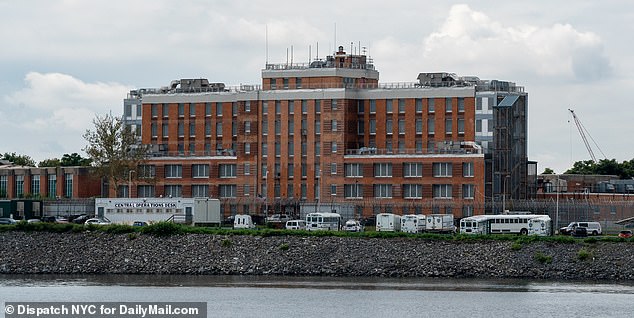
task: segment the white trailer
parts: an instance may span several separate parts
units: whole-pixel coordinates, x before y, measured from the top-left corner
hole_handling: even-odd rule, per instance
[[[393,232],[400,231],[401,227],[401,216],[395,214],[389,213],[380,213],[376,215],[376,231],[380,231]]]
[[[131,224],[137,221],[143,221],[149,223],[164,221],[171,221],[177,223],[199,225],[221,224],[220,203],[218,199],[204,198],[96,198],[95,203],[96,218],[108,218],[111,222],[121,224]]]
[[[427,215],[426,226],[426,232],[445,233],[454,233],[456,229],[454,225],[454,218],[452,214],[431,214]]]
[[[246,215],[238,214],[239,215],[235,215],[233,228],[236,229],[253,229],[256,227],[250,215]]]
[[[408,233],[423,233],[426,229],[426,217],[427,216],[423,215],[410,214],[402,216],[401,221],[401,231]]]

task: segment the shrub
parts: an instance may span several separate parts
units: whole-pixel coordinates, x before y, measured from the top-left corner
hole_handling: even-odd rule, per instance
[[[232,241],[231,240],[227,238],[227,239],[222,240],[221,245],[223,247],[231,247],[232,243]]]
[[[542,264],[550,264],[552,261],[552,256],[544,254],[541,252],[536,252],[534,257],[536,261]]]
[[[511,250],[516,251],[521,249],[522,248],[522,244],[518,241],[515,241],[511,246]]]
[[[582,261],[584,261],[593,258],[593,253],[583,248],[579,250],[577,254],[577,258]]]
[[[142,227],[142,232],[146,234],[151,234],[157,236],[168,236],[182,233],[185,231],[181,225],[174,223],[165,221],[161,221],[144,227]]]
[[[133,240],[137,238],[138,236],[138,234],[134,232],[132,233],[128,233],[128,238],[129,240]]]
[[[103,226],[103,230],[108,233],[115,234],[131,233],[135,231],[134,227],[130,226],[131,225],[119,224],[110,224],[112,225]]]
[[[289,245],[286,243],[284,243],[280,245],[279,248],[280,250],[285,251],[289,249]]]

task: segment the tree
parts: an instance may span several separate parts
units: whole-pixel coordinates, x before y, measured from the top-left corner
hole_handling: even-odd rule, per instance
[[[131,175],[130,171],[135,170],[138,165],[145,161],[149,149],[146,145],[138,144],[136,134],[131,130],[129,126],[124,125],[122,119],[117,117],[113,117],[111,113],[104,116],[97,115],[93,120],[94,130],[87,130],[84,137],[88,144],[83,150],[85,151],[92,163],[94,170],[94,174],[99,177],[107,179],[116,190],[119,185],[126,183]]]
[[[12,153],[5,153],[2,158],[3,160],[7,160],[11,162],[15,165],[22,166],[28,166],[33,167],[35,166],[35,162],[30,156],[26,155],[18,155],[14,152]]]
[[[82,158],[79,154],[75,153],[71,153],[73,154],[64,154],[61,160],[61,166],[90,166],[90,165],[92,161],[90,158]]]
[[[622,163],[618,163],[615,159],[603,159],[598,162],[595,162],[591,160],[581,161],[575,162],[572,168],[565,172],[567,174],[598,175],[615,175],[622,179],[628,179],[634,177],[634,159]]]
[[[51,159],[46,159],[38,163],[38,167],[57,167],[61,166],[61,163],[59,159],[57,158],[53,158]]]
[[[543,174],[554,174],[554,170],[550,168],[546,167],[548,168],[545,168],[544,172],[541,173]]]

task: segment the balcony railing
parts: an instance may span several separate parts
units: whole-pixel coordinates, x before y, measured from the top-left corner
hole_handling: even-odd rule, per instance
[[[345,155],[365,156],[390,156],[413,155],[427,155],[450,154],[458,155],[465,154],[482,154],[481,149],[473,148],[459,148],[453,147],[429,149],[428,148],[418,149],[391,149],[393,150],[368,147],[364,147],[357,149],[348,149],[345,151]]]

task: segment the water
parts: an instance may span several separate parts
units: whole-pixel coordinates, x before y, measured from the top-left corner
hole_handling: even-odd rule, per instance
[[[0,301],[75,301],[98,302],[143,301],[157,302],[198,301],[207,302],[209,317],[436,317],[629,317],[634,311],[634,283],[553,282],[549,281],[444,279],[329,278],[297,277],[207,276],[147,276],[143,275],[37,276],[16,276],[0,275]]]

